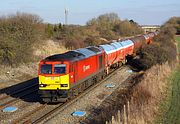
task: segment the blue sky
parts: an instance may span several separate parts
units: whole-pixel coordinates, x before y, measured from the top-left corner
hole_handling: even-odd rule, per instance
[[[89,20],[102,14],[113,12],[118,14],[121,19],[132,19],[142,25],[145,24],[162,24],[170,18],[170,17],[175,16],[180,16],[180,0],[0,0],[0,16],[11,14],[15,14],[17,12],[23,12],[35,14],[39,15],[43,20],[44,22],[55,23],[60,23],[58,22],[64,23],[65,21],[64,13],[64,9],[67,8],[69,12],[68,15],[68,24],[79,24],[84,25]]]

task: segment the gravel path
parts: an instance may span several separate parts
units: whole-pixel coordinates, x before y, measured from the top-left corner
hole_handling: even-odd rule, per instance
[[[64,110],[60,112],[55,116],[49,120],[44,123],[51,124],[74,124],[82,122],[80,121],[82,120],[90,114],[90,110],[93,108],[95,108],[100,105],[103,101],[104,100],[114,92],[117,88],[121,86],[122,82],[123,82],[133,73],[130,73],[128,72],[129,68],[127,67],[122,67],[122,69],[118,70],[113,76],[105,81],[96,88],[91,91],[87,94],[81,98],[72,105],[68,107]],[[86,116],[84,117],[76,117],[72,116],[72,113],[77,110],[86,111]],[[107,84],[113,84],[116,86],[112,88],[108,88],[104,86]]]

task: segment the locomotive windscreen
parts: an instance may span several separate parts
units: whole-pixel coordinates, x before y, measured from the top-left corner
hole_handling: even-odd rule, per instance
[[[66,65],[64,64],[55,64],[54,67],[54,74],[65,74],[66,72]]]
[[[64,64],[54,64],[54,68],[53,68],[52,64],[44,64],[42,65],[41,65],[40,69],[40,73],[43,74],[53,74],[52,71],[53,73],[52,69],[53,71],[54,69],[54,75],[55,74],[65,74],[66,72],[66,65]]]
[[[50,64],[44,64],[42,65],[41,66],[40,73],[43,74],[52,74],[52,65]]]

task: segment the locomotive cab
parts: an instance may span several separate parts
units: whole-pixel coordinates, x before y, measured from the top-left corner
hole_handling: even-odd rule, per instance
[[[47,101],[44,99],[50,100],[52,100],[48,102],[50,102],[57,101],[59,96],[59,98],[66,98],[67,96],[67,92],[70,88],[69,71],[69,64],[65,62],[61,63],[62,62],[40,62],[39,67],[39,91],[40,97],[44,100],[42,101]],[[54,96],[58,96],[58,97],[54,97]]]
[[[67,64],[53,63],[43,63],[45,64],[40,64],[39,75],[39,89],[43,90],[48,89],[54,90],[65,89],[69,89],[69,76],[68,71],[67,67],[68,68]]]

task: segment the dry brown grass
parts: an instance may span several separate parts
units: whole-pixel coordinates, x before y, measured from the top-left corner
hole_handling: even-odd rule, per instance
[[[67,51],[68,51],[64,46],[64,45],[58,42],[54,42],[53,40],[47,40],[45,41],[41,44],[36,44],[36,46],[34,46],[34,54],[36,57],[37,55],[39,59],[42,59],[50,55],[63,53]]]
[[[1,64],[0,68],[2,68],[4,69],[0,71],[0,89],[13,85],[17,84],[18,83],[22,83],[20,82],[26,81],[33,78],[37,77],[38,64],[37,62],[33,62],[35,63],[22,64],[15,68],[13,67],[2,65]]]
[[[154,117],[157,115],[158,115],[158,107],[160,104],[160,103],[165,97],[166,96],[168,87],[169,87],[168,82],[168,77],[171,73],[175,66],[175,64],[173,67],[168,64],[169,63],[164,63],[166,64],[153,66],[153,67],[146,71],[141,82],[133,89],[133,92],[132,97],[130,103],[130,123],[148,123],[152,122]]]
[[[126,107],[127,115],[129,116],[122,116],[122,114],[123,110],[121,110],[120,109],[122,118],[126,118],[128,118],[128,122],[122,122],[122,119],[121,120],[114,120],[112,117],[112,121],[108,122],[108,124],[119,124],[123,123],[134,124],[143,124],[152,123],[152,122],[156,116],[160,114],[159,111],[159,107],[162,102],[165,98],[168,92],[168,89],[171,88],[169,84],[168,78],[172,71],[175,69],[176,65],[177,64],[175,64],[171,66],[167,63],[166,63],[162,65],[156,65],[151,68],[144,73],[143,77],[141,77],[141,80],[136,80],[135,82],[139,83],[138,84],[134,86],[132,92],[130,93],[131,95],[129,100],[128,100],[130,104],[129,106],[127,103],[125,103]],[[118,113],[117,115],[114,116],[118,116]]]

